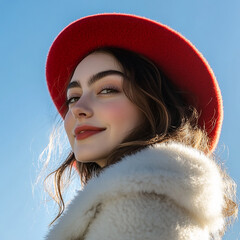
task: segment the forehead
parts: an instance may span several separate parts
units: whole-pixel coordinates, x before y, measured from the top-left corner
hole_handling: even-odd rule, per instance
[[[110,70],[117,70],[122,72],[122,68],[121,66],[115,57],[108,53],[102,52],[93,52],[83,59],[77,66],[71,79],[71,81],[75,81],[77,80],[79,81],[88,78],[93,75],[100,72]]]

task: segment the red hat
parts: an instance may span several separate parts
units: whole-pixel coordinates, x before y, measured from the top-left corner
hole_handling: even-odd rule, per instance
[[[201,128],[205,128],[210,139],[210,151],[214,150],[218,142],[220,134],[223,117],[223,112],[222,99],[219,87],[213,72],[210,66],[200,52],[185,38],[177,32],[166,26],[157,22],[139,16],[113,13],[114,14],[99,14],[82,18],[68,25],[57,37],[54,41],[51,47],[47,58],[46,69],[46,75],[48,88],[54,103],[62,117],[64,118],[66,111],[66,88],[71,75],[78,64],[89,52],[95,49],[108,46],[122,48],[139,53],[152,60],[176,86],[182,90],[190,93],[196,97],[195,101],[189,100],[189,104],[195,106],[200,114],[199,124]]]

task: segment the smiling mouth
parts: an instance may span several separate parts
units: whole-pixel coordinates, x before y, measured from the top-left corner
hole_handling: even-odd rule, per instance
[[[82,126],[77,128],[76,128],[74,132],[75,134],[75,138],[78,140],[83,140],[91,136],[99,133],[107,129],[103,128],[100,128],[92,126]]]
[[[87,138],[91,136],[99,133],[105,130],[96,130],[98,131],[94,130],[85,130],[87,131],[82,131],[77,134],[76,137],[77,140],[82,140]]]

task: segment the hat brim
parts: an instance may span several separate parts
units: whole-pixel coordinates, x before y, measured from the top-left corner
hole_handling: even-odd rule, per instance
[[[189,98],[190,103],[200,112],[199,126],[205,129],[210,139],[210,151],[214,150],[218,142],[220,134],[223,116],[223,112],[222,99],[219,87],[212,70],[207,62],[200,52],[185,38],[180,34],[165,25],[159,23],[145,18],[132,15],[113,13],[115,14],[98,14],[80,19],[72,23],[61,32],[54,41],[51,47],[47,58],[46,71],[47,84],[49,91],[54,103],[62,117],[64,118],[66,111],[66,88],[71,75],[79,62],[90,52],[97,48],[109,46],[122,48],[139,53],[152,60],[177,87],[183,91],[189,93],[194,96],[194,100]]]

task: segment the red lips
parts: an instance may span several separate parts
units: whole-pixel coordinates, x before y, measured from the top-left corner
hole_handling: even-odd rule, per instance
[[[93,126],[84,125],[84,126],[77,127],[74,131],[75,136],[77,140],[82,140],[87,138],[95,134],[97,134],[105,130],[105,128],[101,128]]]

